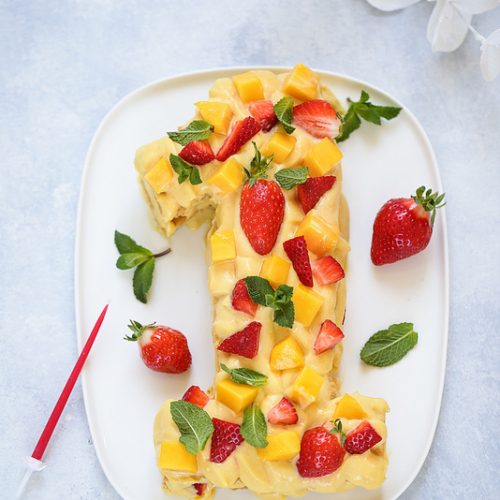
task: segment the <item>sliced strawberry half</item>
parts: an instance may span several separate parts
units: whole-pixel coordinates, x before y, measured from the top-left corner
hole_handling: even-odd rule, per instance
[[[236,122],[231,131],[224,141],[215,158],[220,161],[224,161],[232,155],[238,152],[244,144],[245,144],[256,134],[260,131],[260,127],[256,120],[252,117],[245,117],[243,120]]]
[[[344,337],[342,330],[330,320],[325,320],[322,324],[319,331],[314,344],[314,351],[316,354],[320,354],[326,351],[334,348]]]
[[[382,438],[371,425],[368,421],[363,421],[354,429],[347,433],[344,445],[346,451],[351,454],[362,454],[374,446],[382,440]]]
[[[345,277],[345,273],[339,262],[331,256],[325,256],[311,263],[312,271],[314,278],[319,285],[328,285],[337,282]]]
[[[254,317],[257,311],[258,305],[252,301],[249,295],[247,287],[245,281],[242,279],[236,283],[232,293],[232,307],[237,310],[245,313],[253,317]]]
[[[284,425],[292,425],[298,423],[298,415],[296,410],[294,406],[290,400],[284,397],[268,412],[267,418],[270,424]]]
[[[283,245],[285,251],[292,263],[293,267],[302,283],[306,286],[311,287],[313,286],[313,276],[306,241],[303,235],[284,242]]]
[[[258,353],[260,333],[262,326],[263,325],[255,320],[247,325],[244,329],[235,333],[224,340],[220,343],[217,349],[224,352],[239,355],[251,359],[255,357]]]
[[[187,401],[201,408],[202,408],[208,403],[209,399],[208,395],[198,386],[194,385],[187,389],[183,396],[182,395],[182,400]]]
[[[314,99],[295,106],[293,110],[293,125],[301,127],[314,137],[319,138],[336,138],[339,132],[341,121],[332,105],[324,100]]]
[[[210,461],[214,463],[223,463],[244,440],[240,432],[240,425],[215,418],[213,418],[214,431],[212,435],[210,454]]]
[[[207,485],[206,483],[194,483],[193,485],[196,491],[196,495],[198,496],[202,496],[206,489]]]
[[[207,141],[191,141],[179,152],[179,156],[184,160],[190,164],[199,166],[210,162],[215,159],[215,156],[210,145]]]
[[[277,124],[278,120],[274,111],[273,104],[271,100],[257,100],[249,103],[249,112],[255,119],[260,126],[263,131],[266,132],[270,130],[273,126]]]
[[[318,177],[308,178],[305,183],[298,185],[297,190],[298,197],[304,212],[307,213],[313,208],[314,208],[320,199],[326,192],[332,188],[336,180],[336,176],[322,176]]]

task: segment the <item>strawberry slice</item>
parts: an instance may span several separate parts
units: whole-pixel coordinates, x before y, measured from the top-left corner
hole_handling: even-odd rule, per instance
[[[257,354],[259,346],[259,341],[262,324],[256,321],[253,321],[247,325],[244,329],[233,334],[221,342],[217,348],[219,350],[228,353],[239,355],[250,359],[254,358]]]
[[[249,113],[253,116],[264,132],[268,132],[273,126],[277,124],[278,120],[274,111],[273,104],[271,100],[257,100],[249,103]]]
[[[328,350],[332,349],[344,338],[344,334],[338,326],[330,320],[325,320],[322,324],[319,331],[314,344],[314,351],[316,354],[320,354]]]
[[[333,138],[338,137],[341,121],[337,115],[336,111],[331,104],[326,101],[318,99],[314,99],[295,106],[293,110],[293,125],[301,127],[314,137],[319,138]]]
[[[240,425],[215,418],[213,418],[214,431],[212,435],[210,454],[210,461],[214,463],[223,463],[244,440],[240,433]]]
[[[232,307],[237,310],[245,313],[253,317],[254,317],[257,311],[258,305],[253,302],[250,297],[248,291],[245,281],[241,278],[236,284],[232,294]]]
[[[302,283],[306,286],[311,287],[313,286],[313,276],[306,241],[303,235],[284,242],[283,245],[285,251],[292,263],[293,267]]]
[[[244,144],[248,142],[252,137],[260,131],[260,127],[256,120],[252,117],[245,117],[243,120],[236,122],[231,131],[224,141],[215,158],[220,161],[224,161],[232,155],[238,152]]]
[[[193,485],[196,491],[196,495],[198,496],[202,496],[206,489],[207,485],[206,483],[194,483]]]
[[[298,415],[296,410],[294,406],[291,401],[284,397],[278,402],[269,412],[267,416],[268,421],[272,424],[285,425],[290,425],[298,423]]]
[[[312,271],[314,278],[319,285],[328,285],[337,282],[345,277],[345,273],[339,262],[331,256],[326,256],[311,263]]]
[[[190,141],[179,153],[179,157],[180,157],[187,162],[192,165],[196,165],[200,166],[210,162],[215,159],[215,156],[210,145],[207,141]]]
[[[198,386],[194,385],[188,388],[182,397],[182,400],[187,401],[201,408],[202,408],[208,403],[209,399],[208,395]]]
[[[351,454],[362,454],[374,446],[382,440],[382,438],[371,425],[368,421],[363,421],[354,429],[347,433],[344,445],[346,451]]]
[[[305,183],[298,185],[297,190],[298,197],[303,209],[304,213],[308,213],[313,208],[314,208],[324,193],[331,189],[336,180],[336,176],[324,176],[318,177],[308,178]]]

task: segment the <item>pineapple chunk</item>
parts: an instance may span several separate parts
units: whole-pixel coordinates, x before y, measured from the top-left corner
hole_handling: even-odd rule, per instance
[[[210,238],[212,255],[212,261],[213,263],[222,261],[235,259],[236,255],[236,251],[234,235],[233,231],[220,231],[212,234]]]
[[[324,377],[312,368],[306,365],[302,370],[294,382],[289,392],[289,395],[292,399],[303,407],[307,406],[316,400],[324,382]]]
[[[270,256],[265,259],[262,265],[260,272],[260,277],[267,279],[274,288],[281,284],[286,283],[287,278],[289,273],[290,263],[281,258],[277,256]]]
[[[145,176],[145,178],[155,192],[157,194],[165,192],[168,185],[171,181],[173,177],[173,170],[171,166],[164,156],[151,168],[151,169]]]
[[[348,394],[344,394],[342,398],[338,402],[334,412],[333,419],[341,418],[352,419],[362,419],[367,416],[360,404],[355,398]]]
[[[322,256],[334,249],[339,239],[339,227],[328,224],[315,210],[311,210],[307,214],[299,226],[296,232],[296,236],[304,236],[307,243],[308,249],[319,256]]]
[[[229,104],[223,102],[211,101],[200,101],[195,103],[203,119],[214,126],[214,132],[220,134],[226,134],[233,114],[232,110]]]
[[[300,284],[294,290],[292,298],[295,311],[295,319],[300,322],[306,327],[310,326],[323,304],[324,298],[319,294],[310,288]]]
[[[290,154],[294,148],[296,143],[296,138],[291,135],[279,132],[276,132],[271,138],[267,144],[262,148],[262,154],[265,156],[269,156],[273,155],[273,161],[276,163],[283,163]]]
[[[262,84],[259,78],[255,74],[254,72],[250,71],[245,73],[233,76],[232,80],[242,101],[247,102],[264,99],[264,92]]]
[[[197,472],[197,461],[196,456],[188,452],[183,444],[177,441],[165,441],[161,443],[160,453],[158,459],[158,467],[161,469],[165,469],[183,472]]]
[[[271,352],[270,359],[270,368],[276,371],[303,367],[304,365],[304,354],[298,342],[291,336],[290,336],[274,346]]]
[[[328,138],[324,138],[313,146],[307,153],[304,160],[305,165],[308,167],[309,175],[312,177],[322,176],[330,170],[342,159],[343,155],[339,148],[333,141]]]
[[[286,80],[283,89],[284,92],[298,99],[305,100],[310,100],[316,97],[317,93],[319,78],[310,68],[302,64],[298,64],[294,68]]]
[[[244,179],[244,174],[242,165],[234,158],[230,158],[225,162],[224,162],[218,170],[206,181],[208,184],[215,185],[225,193],[233,192],[240,186]]]
[[[261,459],[269,461],[283,461],[290,460],[298,454],[300,450],[300,434],[296,431],[287,430],[279,432],[267,435],[268,445],[264,448],[257,449],[257,453]]]
[[[234,411],[238,413],[242,411],[252,403],[256,396],[258,391],[258,387],[254,387],[244,384],[239,384],[234,382],[228,378],[224,378],[216,384],[217,400],[230,408]]]

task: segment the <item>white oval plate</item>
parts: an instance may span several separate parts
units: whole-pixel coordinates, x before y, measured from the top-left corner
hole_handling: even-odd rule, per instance
[[[134,153],[138,147],[162,136],[192,116],[194,102],[204,98],[215,79],[244,71],[249,68],[229,68],[202,72],[165,79],[140,88],[120,101],[100,124],[89,150],[82,182],[76,246],[76,306],[78,341],[80,348],[101,308],[110,300],[109,312],[84,371],[82,381],[87,414],[97,454],[108,479],[122,497],[132,500],[160,500],[166,497],[160,487],[161,477],[156,468],[152,439],[153,417],[165,399],[180,397],[187,386],[194,383],[206,388],[213,380],[213,346],[211,340],[211,314],[204,254],[203,228],[195,232],[182,228],[172,240],[173,254],[158,260],[149,303],[142,305],[132,296],[131,271],[118,271],[115,267],[117,252],[113,243],[113,231],[117,229],[130,235],[146,247],[159,252],[167,246],[165,240],[153,230],[146,205],[139,191],[133,166]],[[442,191],[436,160],[426,135],[414,116],[406,108],[398,118],[379,127],[366,123],[343,144],[345,191],[351,210],[351,241],[345,347],[342,368],[343,389],[386,399],[391,407],[387,422],[389,431],[388,450],[390,461],[386,483],[377,492],[357,490],[336,496],[337,500],[395,499],[405,490],[418,473],[429,450],[437,424],[444,380],[448,329],[448,259],[444,208],[438,215],[432,240],[426,251],[405,261],[380,268],[371,265],[369,254],[373,219],[380,206],[389,198],[410,195],[421,183]],[[123,340],[129,318],[144,322],[156,321],[179,329],[187,335],[193,356],[193,366],[187,374],[168,375],[151,372],[140,361],[136,346]],[[420,336],[418,346],[396,365],[381,369],[364,366],[359,359],[360,348],[371,334],[392,324],[404,321],[414,322]],[[339,98],[357,97],[365,88],[376,103],[398,104],[395,99],[366,83],[328,72],[319,72],[324,82],[330,85]],[[218,498],[255,499],[249,492],[219,490]]]

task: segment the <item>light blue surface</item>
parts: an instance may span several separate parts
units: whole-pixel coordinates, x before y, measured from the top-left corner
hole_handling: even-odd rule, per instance
[[[0,261],[3,269],[0,284],[0,398],[0,498],[8,498],[19,477],[23,457],[29,454],[76,357],[73,294],[73,250],[80,178],[87,147],[102,117],[123,95],[152,80],[188,71],[230,65],[291,65],[300,62],[367,80],[400,98],[415,114],[428,132],[436,152],[448,198],[451,269],[451,317],[448,367],[441,417],[433,447],[422,471],[403,499],[498,499],[500,460],[499,422],[500,240],[500,80],[488,84],[481,79],[478,66],[479,46],[470,36],[458,52],[448,55],[432,54],[424,33],[432,6],[425,1],[400,13],[384,14],[373,9],[363,0],[297,1],[176,1],[130,2],[116,0],[44,1],[0,1],[0,138],[1,164]],[[78,384],[46,456],[48,468],[32,480],[27,497],[34,499],[114,499],[118,497],[102,473],[91,440]],[[475,18],[475,26],[486,35],[500,26],[500,10]]]

